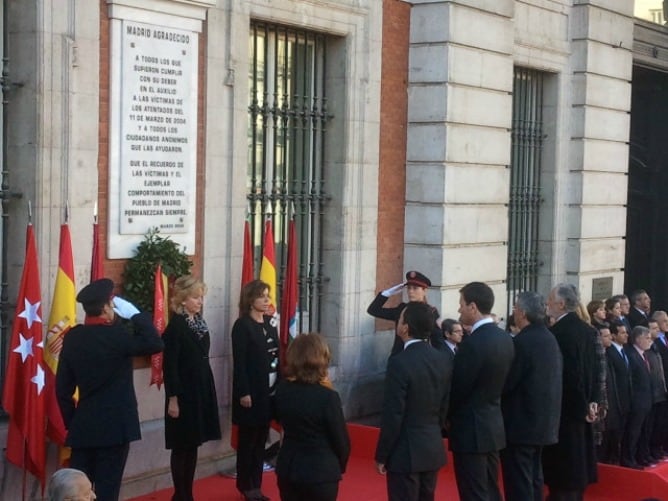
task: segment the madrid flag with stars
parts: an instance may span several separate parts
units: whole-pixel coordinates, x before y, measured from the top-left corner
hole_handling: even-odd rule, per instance
[[[3,394],[3,405],[10,417],[6,453],[8,461],[27,470],[40,480],[43,487],[45,481],[46,439],[45,392],[45,376],[43,354],[41,299],[38,264],[33,226],[28,224],[26,254],[8,352],[7,370]]]

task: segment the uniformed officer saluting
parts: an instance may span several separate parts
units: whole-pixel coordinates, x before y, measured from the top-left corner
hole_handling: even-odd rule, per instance
[[[391,296],[402,293],[405,287],[409,302],[420,302],[427,303],[427,290],[432,284],[428,277],[417,271],[408,271],[406,274],[406,281],[389,288],[380,292],[369,306],[366,312],[376,318],[394,321],[396,326],[401,313],[407,304],[403,301],[398,306],[385,308],[384,305]],[[440,350],[445,350],[446,347],[437,322],[439,315],[438,310],[432,306],[434,318],[434,326],[430,338],[430,342],[432,346]],[[403,342],[399,337],[395,335],[394,342],[390,357],[403,350]]]
[[[67,433],[66,444],[72,448],[70,467],[84,471],[94,485],[98,501],[117,501],[130,442],[141,438],[136,398],[133,383],[133,356],[149,355],[162,351],[163,343],[156,330],[148,313],[140,313],[135,306],[122,298],[113,296],[113,281],[105,278],[90,283],[79,292],[76,300],[81,303],[86,314],[85,325],[76,325],[65,336],[56,375],[56,392]],[[134,334],[118,322],[116,316],[132,320]],[[78,404],[73,401],[74,389],[78,387]]]

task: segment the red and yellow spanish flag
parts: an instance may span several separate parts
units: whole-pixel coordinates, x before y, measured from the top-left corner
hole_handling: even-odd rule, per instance
[[[47,380],[46,391],[47,436],[50,440],[59,445],[63,445],[65,440],[66,432],[55,394],[55,375],[58,367],[59,355],[61,351],[64,337],[70,329],[76,322],[76,294],[71,239],[68,224],[62,224],[60,234],[59,263],[55,284],[48,324],[48,328],[44,350],[44,360],[47,366],[46,375]]]
[[[266,315],[275,316],[277,309],[276,305],[277,289],[277,283],[276,266],[274,240],[272,224],[271,219],[267,218],[265,225],[265,230],[263,248],[263,253],[260,271],[260,279],[270,286],[270,296],[271,302]]]
[[[159,334],[162,335],[165,329],[168,319],[169,308],[167,306],[168,277],[162,271],[161,264],[158,264],[154,277],[154,297],[153,322]],[[159,390],[163,382],[163,354],[161,352],[151,355],[151,378],[150,385],[156,384]]]

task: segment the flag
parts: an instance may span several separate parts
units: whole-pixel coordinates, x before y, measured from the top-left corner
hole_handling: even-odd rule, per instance
[[[76,298],[72,249],[69,227],[67,224],[62,224],[60,234],[59,261],[48,324],[44,354],[44,359],[46,366],[46,387],[45,391],[47,426],[47,435],[50,440],[59,445],[64,445],[66,431],[58,405],[55,392],[55,377],[58,366],[59,356],[65,335],[76,322]]]
[[[285,356],[290,340],[296,336],[297,332],[297,306],[298,296],[297,273],[297,248],[296,233],[294,219],[290,219],[288,230],[287,255],[287,263],[282,292],[279,337],[280,335],[280,355],[281,367],[285,367]]]
[[[46,446],[45,385],[45,377],[43,353],[41,298],[38,266],[33,227],[29,223],[26,238],[26,254],[8,350],[6,378],[3,393],[3,405],[10,417],[8,430],[6,454],[8,461],[29,472],[39,479],[43,488],[45,483]]]
[[[241,286],[243,286],[254,279],[254,263],[253,248],[250,235],[250,229],[248,220],[246,220],[244,226],[244,239],[243,256],[242,267]]]
[[[91,269],[90,282],[103,278],[104,278],[104,271],[99,239],[99,228],[96,217],[93,226],[93,244],[91,260]]]
[[[166,327],[168,316],[168,308],[166,308],[168,287],[167,282],[167,277],[162,271],[161,264],[158,264],[154,278],[154,295],[153,322],[159,334],[162,335]],[[156,384],[159,390],[163,382],[163,374],[162,370],[163,362],[163,357],[162,352],[151,355],[151,378],[150,385]]]
[[[266,313],[271,316],[276,315],[276,289],[277,283],[276,276],[275,253],[273,232],[271,220],[268,218],[265,224],[265,229],[263,249],[263,254],[260,272],[260,279],[270,286],[270,304]]]

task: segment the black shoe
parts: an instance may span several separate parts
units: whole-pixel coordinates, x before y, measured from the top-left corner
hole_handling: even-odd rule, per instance
[[[642,466],[635,462],[623,462],[619,465],[622,466],[622,467],[637,470],[642,470],[643,468]]]

